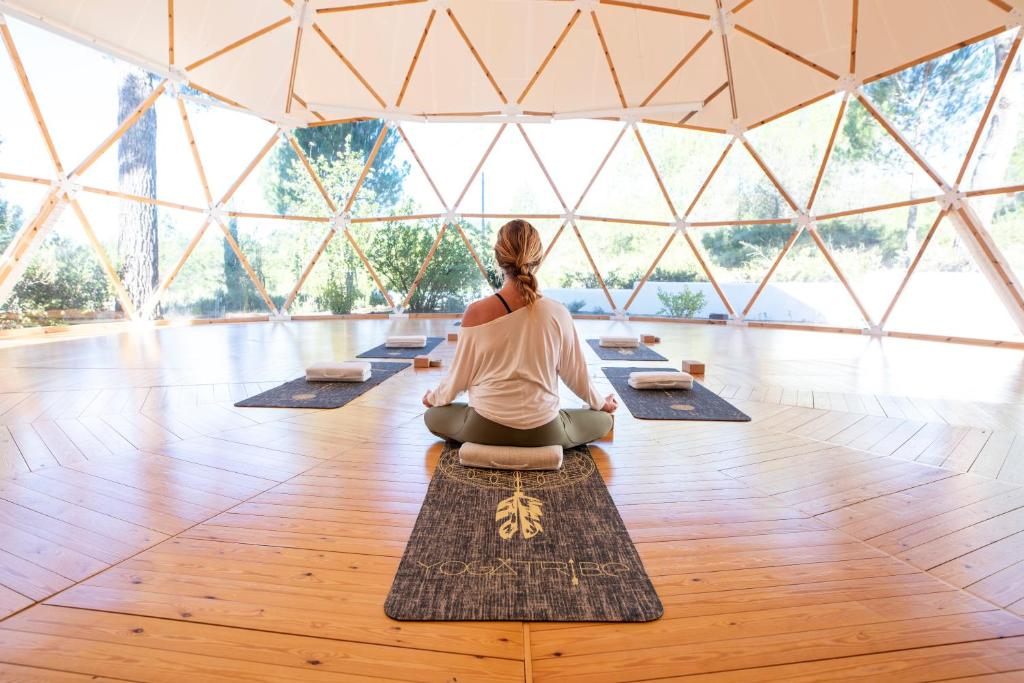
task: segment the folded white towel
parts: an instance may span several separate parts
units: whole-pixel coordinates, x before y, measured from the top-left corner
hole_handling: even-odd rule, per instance
[[[421,348],[426,346],[427,340],[426,336],[422,335],[408,335],[402,336],[389,336],[387,337],[385,346],[389,348]]]
[[[634,348],[640,345],[640,340],[638,335],[602,335],[599,340],[599,346],[603,347],[626,348]]]
[[[459,449],[460,462],[463,466],[507,470],[556,470],[562,468],[563,450],[560,445],[537,447],[523,447],[493,446],[466,442]]]
[[[313,382],[362,382],[367,380],[372,376],[371,363],[359,361],[338,362],[334,361],[322,361],[309,366],[306,371],[306,380]]]
[[[673,371],[649,371],[645,372],[634,372],[630,374],[628,381],[629,386],[639,390],[648,389],[691,389],[693,385],[693,377],[689,373]]]

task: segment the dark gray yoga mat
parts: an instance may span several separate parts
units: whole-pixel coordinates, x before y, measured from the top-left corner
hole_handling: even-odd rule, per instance
[[[642,344],[634,348],[600,347],[598,339],[586,339],[588,343],[601,360],[647,361],[667,361],[667,358],[659,354],[646,345]]]
[[[442,337],[427,337],[426,344],[424,347],[414,348],[387,348],[385,343],[359,354],[356,358],[389,358],[412,359],[419,355],[424,355],[428,354],[444,340]]]
[[[675,370],[672,368],[630,367],[605,367],[601,369],[608,378],[632,415],[639,419],[669,420],[724,421],[750,421],[751,418],[724,399],[695,381],[692,389],[686,390],[682,389],[664,390],[660,389],[638,390],[629,386],[628,381],[630,373],[636,371]]]
[[[412,364],[406,363],[372,362],[372,377],[364,382],[308,382],[304,376],[234,404],[237,407],[322,408],[328,409],[341,407]]]
[[[488,620],[637,622],[658,619],[664,610],[587,447],[566,450],[562,470],[514,472],[461,467],[456,446],[450,442],[444,448],[384,607],[386,615],[399,620]]]

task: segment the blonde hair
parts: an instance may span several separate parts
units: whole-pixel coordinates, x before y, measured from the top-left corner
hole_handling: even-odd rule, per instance
[[[543,257],[543,249],[538,231],[527,221],[515,219],[502,226],[498,233],[494,250],[497,263],[505,274],[507,279],[511,281],[528,306],[533,304],[540,296],[535,272]]]

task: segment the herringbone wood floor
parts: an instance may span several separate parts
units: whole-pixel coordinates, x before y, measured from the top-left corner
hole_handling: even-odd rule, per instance
[[[0,344],[0,639],[0,680],[337,680],[639,680],[692,676],[700,680],[945,680],[970,677],[1024,679],[1024,458],[1024,354],[1014,351],[794,332],[646,323],[634,327],[663,336],[658,349],[674,363],[686,356],[708,361],[707,384],[755,417],[751,424],[640,422],[621,409],[613,439],[594,447],[595,458],[667,609],[663,620],[647,624],[397,623],[383,616],[382,605],[440,448],[422,426],[419,396],[444,370],[406,371],[339,411],[234,409],[233,401],[301,374],[304,363],[324,357],[347,357],[379,342],[389,329],[387,321],[336,321],[179,328],[33,345]],[[410,320],[398,329],[444,333],[448,320]],[[584,336],[598,335],[608,323],[578,322]],[[605,386],[598,359],[590,356],[595,377]],[[450,359],[454,344],[443,344],[437,354]]]

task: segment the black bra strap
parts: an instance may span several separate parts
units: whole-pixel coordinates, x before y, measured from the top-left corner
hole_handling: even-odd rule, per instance
[[[512,313],[512,310],[506,301],[500,294],[500,293],[495,292],[495,295],[501,302],[506,309],[508,313]]]

